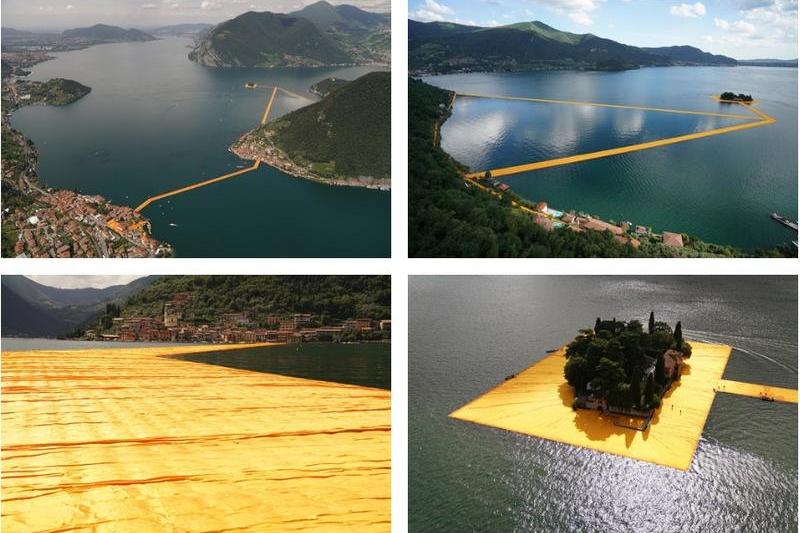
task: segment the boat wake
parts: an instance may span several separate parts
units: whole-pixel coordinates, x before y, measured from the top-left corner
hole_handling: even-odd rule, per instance
[[[772,363],[778,366],[796,374],[798,373],[798,368],[791,366],[765,354],[750,349],[744,348],[730,341],[730,339],[736,337],[715,334],[708,332],[684,329],[688,337],[702,342],[717,343],[723,342],[731,345],[733,349],[751,356],[759,358]]]

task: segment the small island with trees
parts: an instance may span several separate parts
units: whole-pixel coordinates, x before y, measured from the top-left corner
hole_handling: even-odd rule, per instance
[[[567,346],[565,354],[567,359],[564,369],[566,380],[574,389],[573,409],[597,409],[603,412],[645,418],[647,426],[653,413],[661,404],[661,399],[675,382],[679,380],[684,360],[691,356],[691,346],[684,341],[680,321],[674,330],[665,322],[655,322],[655,313],[651,312],[647,329],[636,319],[629,322],[597,319],[594,328],[581,330],[578,336]]]
[[[738,94],[731,92],[725,91],[720,96],[720,101],[725,102],[733,102],[752,103],[754,98],[750,95],[741,94],[743,93]]]

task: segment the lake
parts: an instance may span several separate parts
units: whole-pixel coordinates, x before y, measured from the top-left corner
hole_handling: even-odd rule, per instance
[[[56,59],[35,66],[30,77],[36,81],[65,76],[92,88],[91,94],[65,107],[33,106],[16,110],[11,123],[35,142],[40,151],[39,170],[41,180],[49,186],[102,195],[113,202],[134,207],[150,196],[224,174],[250,164],[227,151],[240,135],[257,126],[269,95],[266,89],[245,89],[245,82],[278,85],[308,98],[279,95],[270,114],[272,119],[317,100],[307,91],[314,82],[329,77],[354,79],[378,67],[282,69],[209,69],[188,61],[190,39],[173,38],[149,42],[108,44],[56,54]],[[179,257],[387,257],[390,253],[390,193],[351,187],[334,187],[292,177],[263,164],[258,170],[158,202],[142,211],[153,223],[153,237],[173,244]]]
[[[472,277],[410,277],[409,288],[409,531],[585,531],[622,532],[685,531],[766,533],[797,530],[797,406],[723,394],[716,396],[689,472],[682,471],[451,419],[447,415],[502,381],[507,375],[519,372],[572,339],[580,328],[592,327],[597,316],[646,322],[652,309],[658,319],[672,324],[681,319],[685,338],[734,346],[723,378],[797,388],[797,277]]]
[[[279,374],[288,376],[387,389],[391,389],[391,346],[387,343],[336,344],[332,343],[309,343],[307,344],[263,347],[229,351],[200,353],[179,357],[180,359],[247,370]]]
[[[756,107],[778,120],[775,124],[622,155],[503,177],[518,195],[534,201],[544,200],[557,209],[583,211],[605,219],[626,220],[653,228],[657,232],[665,230],[690,234],[711,242],[749,248],[778,246],[796,239],[797,234],[769,219],[772,211],[797,219],[797,69],[746,67],[668,67],[616,72],[555,71],[551,72],[455,74],[423,78],[430,84],[464,93],[557,99],[749,115],[742,106],[716,103],[709,97],[727,90],[751,94],[758,100]],[[549,159],[707,130],[731,124],[731,119],[694,115],[678,115],[649,111],[483,99],[457,98],[453,114],[442,126],[442,148],[475,171]]]

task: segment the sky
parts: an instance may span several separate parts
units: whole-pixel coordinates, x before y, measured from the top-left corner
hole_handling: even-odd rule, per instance
[[[789,59],[797,58],[797,26],[798,0],[711,0],[686,2],[666,0],[409,0],[409,18],[420,21],[447,21],[484,26],[497,26],[523,21],[539,20],[558,29],[578,33],[590,33],[630,45],[646,46],[691,45],[712,53],[725,55],[738,59],[773,58]]]
[[[86,288],[103,288],[115,285],[120,285],[129,283],[144,276],[138,275],[122,275],[116,276],[112,275],[102,276],[91,276],[69,275],[65,276],[49,275],[29,275],[28,278],[38,283],[53,287],[69,289]]]
[[[102,23],[130,27],[145,28],[184,23],[218,23],[250,10],[284,13],[300,9],[317,0],[2,0],[0,15],[2,25],[18,29],[39,30],[59,30]],[[370,11],[389,12],[391,0],[327,0],[332,4],[346,3]]]

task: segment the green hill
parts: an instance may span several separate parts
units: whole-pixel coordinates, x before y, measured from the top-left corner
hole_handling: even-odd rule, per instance
[[[389,20],[387,16],[368,12],[347,5],[333,6],[325,2],[318,2],[288,15],[268,12],[248,12],[218,25],[204,34],[189,55],[190,59],[206,66],[221,67],[239,66],[246,67],[313,66],[376,63],[389,63]]]
[[[2,315],[2,332],[4,336],[45,337],[53,337],[66,334],[101,314],[107,303],[121,303],[131,294],[154,282],[154,277],[141,278],[126,285],[113,286],[102,289],[89,288],[75,289],[61,289],[40,284],[24,276],[3,276],[1,283],[2,305],[5,311]]]
[[[517,23],[505,26],[487,28],[440,22],[423,23],[409,20],[409,65],[412,72],[443,73],[461,71],[514,71],[556,69],[620,70],[637,68],[641,66],[666,66],[676,64],[736,65],[736,60],[723,56],[715,56],[694,48],[680,46],[645,49],[620,43],[591,34],[577,34],[558,30],[538,21]]]
[[[184,321],[195,324],[213,323],[225,313],[246,312],[255,320],[264,320],[268,314],[282,315],[303,312],[325,317],[329,322],[358,317],[377,319],[389,319],[391,315],[391,282],[389,276],[169,276],[158,279],[149,286],[131,296],[121,307],[120,316],[163,317],[163,303],[179,293],[191,294],[182,310]]]
[[[716,55],[705,52],[697,48],[689,46],[668,46],[670,47],[646,48],[641,49],[651,53],[668,57],[677,65],[699,65],[722,66],[735,66],[739,63],[735,59],[722,55]]]
[[[313,23],[305,19],[267,12],[248,12],[222,23],[210,30],[197,44],[189,55],[190,59],[206,66],[274,67],[285,66],[317,66],[350,63],[350,58],[333,39],[319,31]]]
[[[151,41],[156,38],[140,30],[132,29],[125,29],[120,27],[102,24],[97,24],[90,27],[71,29],[62,32],[62,39],[69,40],[97,43],[104,42],[128,42]]]
[[[309,89],[310,92],[322,98],[326,96],[335,90],[349,83],[350,81],[339,78],[327,78],[313,84]]]
[[[234,151],[244,157],[242,151],[252,154],[247,158],[267,160],[259,156],[268,153],[274,145],[286,154],[297,165],[311,170],[316,176],[332,180],[367,177],[388,181],[390,174],[391,146],[391,76],[389,72],[372,72],[346,84],[331,93],[320,101],[297,110],[247,134],[234,145]]]

